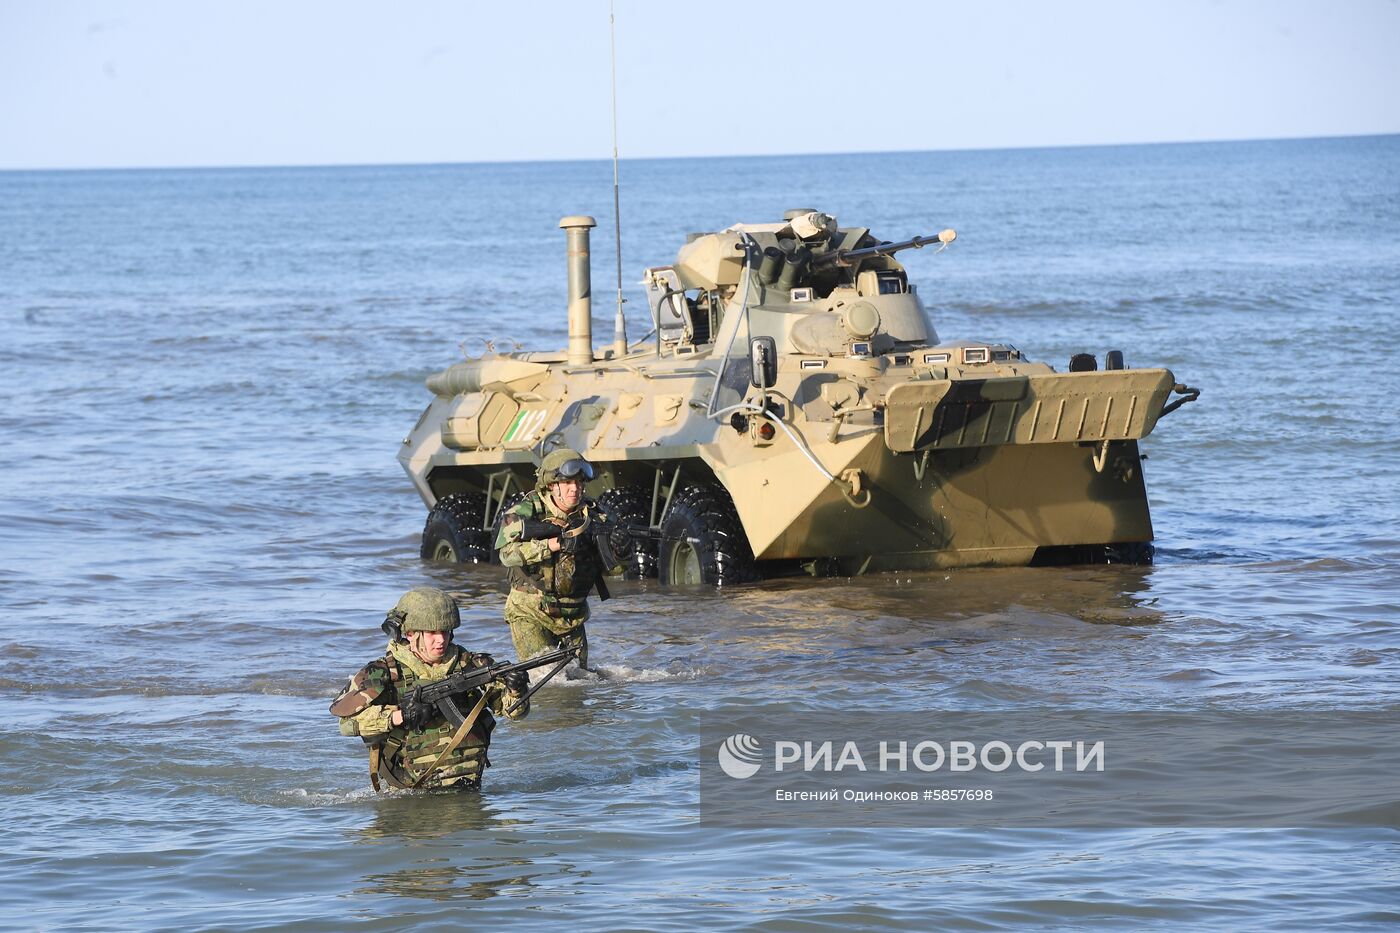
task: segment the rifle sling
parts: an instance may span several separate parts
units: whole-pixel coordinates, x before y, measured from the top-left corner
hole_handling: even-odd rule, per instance
[[[483,685],[481,696],[474,707],[455,732],[449,744],[439,755],[436,760],[409,785],[409,789],[414,789],[420,786],[429,776],[435,772],[444,759],[456,749],[473,727],[487,703],[488,691],[487,686]]]

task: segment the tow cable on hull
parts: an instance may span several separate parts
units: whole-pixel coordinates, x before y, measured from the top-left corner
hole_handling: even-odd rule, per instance
[[[1198,399],[1201,390],[1178,383],[1173,386],[1173,393],[1183,396],[1168,403],[1164,406],[1158,417],[1163,417],[1172,412],[1184,404]]]
[[[743,402],[716,412],[710,417],[721,418],[735,412],[745,412],[764,418],[787,434],[797,448],[829,482],[836,485],[851,506],[859,509],[867,507],[871,500],[871,491],[863,486],[864,474],[859,468],[846,469],[839,478],[825,467],[807,445],[804,438],[794,428],[778,418],[764,405]]]

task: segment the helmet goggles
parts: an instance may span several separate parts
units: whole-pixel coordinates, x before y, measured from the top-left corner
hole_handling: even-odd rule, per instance
[[[577,480],[586,481],[594,478],[595,472],[591,464],[582,459],[570,459],[561,464],[555,471],[556,481],[566,481]]]

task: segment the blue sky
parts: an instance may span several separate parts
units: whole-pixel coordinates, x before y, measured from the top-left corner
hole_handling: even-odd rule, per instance
[[[1395,0],[1060,0],[1056,2],[830,2],[670,4],[617,0],[620,141],[623,159],[639,157],[985,148],[1400,133],[1400,3]],[[0,168],[328,164],[607,158],[611,155],[608,1],[375,3],[344,0],[209,2],[0,0]]]

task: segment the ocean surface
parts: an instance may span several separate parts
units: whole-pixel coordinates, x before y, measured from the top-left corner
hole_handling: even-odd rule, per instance
[[[1142,443],[1158,548],[1154,567],[991,569],[776,581],[718,592],[622,582],[589,625],[593,658],[607,674],[545,686],[529,719],[498,728],[486,788],[478,795],[372,794],[360,740],[340,737],[326,707],[351,672],[383,650],[378,624],[403,590],[430,583],[463,593],[462,643],[509,657],[500,567],[428,565],[416,556],[425,511],[394,457],[428,398],[423,378],[484,345],[556,349],[565,343],[564,214],[593,213],[597,333],[610,333],[613,270],[611,165],[605,162],[328,168],[0,173],[0,807],[0,927],[22,929],[516,929],[759,930],[1084,928],[1359,929],[1400,923],[1400,830],[1366,824],[1290,829],[1195,825],[1184,794],[1180,826],[1163,829],[711,827],[700,820],[698,727],[733,712],[1400,710],[1400,136],[1349,139],[1004,151],[623,162],[623,257],[634,337],[644,332],[641,268],[670,261],[686,233],[816,207],[891,240],[956,227],[955,245],[905,254],[940,337],[1005,340],[1062,369],[1072,352],[1123,348],[1130,365],[1166,366],[1203,392]]]

